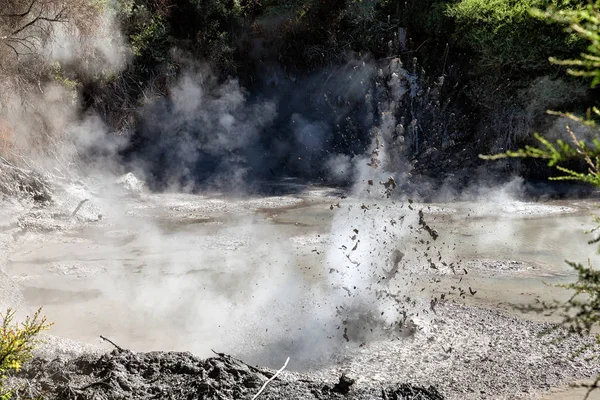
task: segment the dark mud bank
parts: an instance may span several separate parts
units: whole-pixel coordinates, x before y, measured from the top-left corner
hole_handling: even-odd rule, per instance
[[[125,350],[116,350],[100,356],[87,354],[71,360],[55,359],[51,361],[37,358],[28,363],[15,377],[21,386],[20,395],[33,397],[40,396],[46,399],[78,400],[125,399],[213,399],[217,400],[253,399],[267,381],[274,376],[275,372],[267,369],[253,367],[226,355],[203,360],[189,353],[166,352],[135,353]],[[352,380],[343,376],[339,382],[324,382],[300,378],[291,374],[284,374],[273,379],[257,398],[264,399],[401,399],[442,400],[443,396],[433,387],[426,388],[407,384],[399,384],[381,388],[353,389]]]

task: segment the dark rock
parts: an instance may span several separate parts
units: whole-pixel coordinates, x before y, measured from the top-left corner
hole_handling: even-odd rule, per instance
[[[352,385],[355,383],[355,379],[350,378],[348,377],[344,374],[342,374],[339,379],[339,382],[333,387],[332,392],[337,393],[344,394],[348,394]]]

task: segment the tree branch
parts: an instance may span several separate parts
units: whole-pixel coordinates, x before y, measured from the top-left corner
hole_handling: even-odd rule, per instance
[[[6,17],[13,18],[22,17],[20,18],[27,16],[31,11],[33,7],[33,6],[37,0],[32,0],[31,4],[30,4],[28,9],[24,12],[20,14],[0,14],[0,17]]]
[[[7,38],[6,41],[9,42],[14,42],[24,47],[31,52],[33,52],[33,48],[35,45],[26,40],[18,38]]]
[[[18,56],[19,58],[19,54],[18,51],[14,48],[16,47],[14,47],[8,43],[3,43],[7,46],[11,48],[14,52],[17,58]]]
[[[269,379],[264,383],[260,389],[252,399],[252,400],[256,400],[264,390],[270,382],[274,380],[287,366],[290,360],[289,356],[287,358],[284,365]]]
[[[33,51],[31,47],[35,47],[35,44],[30,41],[31,35],[24,38],[18,37],[17,35],[41,21],[44,21],[50,23],[61,23],[68,22],[68,19],[64,17],[66,8],[61,8],[53,17],[43,16],[43,10],[40,10],[38,14],[34,19],[12,31],[11,33],[4,36],[0,36],[0,41],[13,41],[25,47],[30,51]],[[6,16],[23,17],[29,14],[36,0],[34,0],[31,5],[27,13],[21,14],[14,14],[0,15],[1,16]],[[44,29],[40,26],[36,26],[41,30],[41,34],[48,35],[50,32]],[[14,46],[9,46],[15,51],[17,55],[20,54],[16,50]]]
[[[17,35],[18,34],[29,27],[35,24],[40,18],[43,12],[41,10],[37,17],[33,19],[33,20],[19,28],[12,32],[11,34],[7,35],[8,37]]]

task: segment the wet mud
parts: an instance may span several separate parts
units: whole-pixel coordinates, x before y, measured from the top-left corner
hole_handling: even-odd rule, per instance
[[[69,400],[157,399],[200,399],[231,400],[254,399],[259,393],[261,399],[320,399],[362,399],[442,400],[443,396],[434,388],[407,384],[399,384],[378,388],[361,388],[353,391],[353,379],[343,375],[335,382],[326,382],[290,375],[279,377],[271,370],[254,367],[232,357],[223,354],[207,359],[200,359],[189,353],[157,352],[145,353],[135,353],[125,350],[116,350],[101,356],[84,355],[68,361],[35,359],[24,367],[14,379],[13,384],[18,386],[20,380],[28,383],[22,387],[19,394],[31,398],[42,396],[46,399]]]

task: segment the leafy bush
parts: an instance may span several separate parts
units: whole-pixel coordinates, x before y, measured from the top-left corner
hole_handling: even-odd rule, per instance
[[[9,400],[13,397],[14,391],[6,388],[4,383],[7,373],[18,371],[24,363],[32,358],[32,353],[38,341],[37,337],[40,332],[49,328],[52,324],[47,322],[46,317],[41,316],[41,308],[36,311],[32,317],[27,317],[25,321],[20,324],[14,321],[15,315],[15,311],[9,308],[4,315],[0,315],[2,322],[0,326],[0,400]]]
[[[573,54],[579,42],[572,36],[564,35],[562,27],[547,24],[545,19],[536,17],[530,11],[535,8],[546,8],[551,5],[558,9],[573,11],[579,2],[564,0],[462,0],[447,7],[446,14],[455,20],[456,31],[454,38],[458,43],[478,53],[477,69],[488,72],[501,70],[516,74],[547,70],[549,66],[547,60],[550,55],[563,56]]]
[[[559,10],[551,9],[544,12],[537,10],[533,13],[540,18],[553,20],[567,25],[569,31],[578,35],[588,41],[588,45],[587,52],[581,54],[578,58],[567,60],[559,60],[553,57],[549,60],[556,64],[570,66],[568,73],[575,76],[592,77],[592,87],[596,87],[600,82],[600,11],[598,6],[598,2],[594,3],[590,2],[585,8],[570,10]]]

